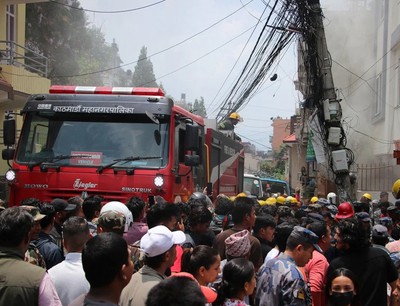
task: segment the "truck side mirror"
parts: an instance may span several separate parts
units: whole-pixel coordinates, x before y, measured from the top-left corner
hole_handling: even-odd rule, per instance
[[[185,142],[185,150],[196,151],[200,150],[199,149],[199,126],[189,125],[190,124],[186,125]]]
[[[16,149],[7,148],[2,150],[2,159],[5,160],[12,160],[14,158],[15,150]]]
[[[199,155],[185,155],[185,157],[184,161],[186,166],[189,166],[194,167],[199,165],[200,163],[200,159]]]
[[[4,120],[3,125],[3,141],[5,146],[11,146],[15,144],[16,132],[16,124],[15,119],[7,119],[9,120]]]

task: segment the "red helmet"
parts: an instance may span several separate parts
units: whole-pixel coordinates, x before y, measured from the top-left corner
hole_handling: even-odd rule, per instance
[[[336,219],[345,219],[354,217],[355,214],[353,206],[348,202],[342,202],[338,207],[338,212],[336,215]]]

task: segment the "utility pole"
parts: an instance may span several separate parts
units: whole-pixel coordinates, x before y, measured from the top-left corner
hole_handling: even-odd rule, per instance
[[[337,98],[332,75],[330,55],[328,51],[323,22],[323,15],[319,0],[308,0],[304,1],[299,1],[299,11],[302,11],[304,17],[303,24],[303,34],[302,39],[305,44],[304,57],[304,63],[307,75],[307,79],[310,90],[305,98],[311,101],[307,106],[313,110],[313,116],[308,118],[310,121],[310,125],[318,128],[310,130],[319,138],[319,143],[313,142],[314,149],[323,151],[325,157],[325,161],[319,164],[317,178],[317,187],[319,190],[323,189],[322,182],[328,181],[332,178],[338,189],[338,195],[341,202],[355,199],[355,189],[350,182],[349,170],[353,157],[352,152],[344,146],[346,137],[341,122],[342,116],[340,102]]]

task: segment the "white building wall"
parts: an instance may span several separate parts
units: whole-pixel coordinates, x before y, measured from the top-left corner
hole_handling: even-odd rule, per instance
[[[388,175],[395,177],[400,174],[400,166],[395,165],[396,160],[392,156],[394,148],[394,140],[400,139],[400,41],[400,1],[388,0],[369,0],[365,1],[351,0],[341,0],[335,1],[321,0],[321,5],[325,17],[324,24],[328,47],[331,57],[333,78],[338,97],[341,101],[343,125],[347,136],[347,147],[354,152],[356,164],[372,165],[380,163],[391,164],[393,172],[388,171]]]
[[[260,171],[260,168],[261,162],[260,158],[250,153],[245,153],[244,166],[244,172],[247,173],[251,174]]]

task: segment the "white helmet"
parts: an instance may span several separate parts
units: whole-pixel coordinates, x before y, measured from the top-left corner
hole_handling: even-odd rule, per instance
[[[133,217],[131,212],[127,207],[126,205],[120,202],[116,201],[112,201],[107,203],[101,208],[100,214],[104,212],[113,210],[124,214],[126,219],[125,227],[124,232],[127,232],[133,222]]]
[[[337,204],[336,201],[336,197],[337,197],[335,193],[334,192],[330,192],[329,194],[328,192],[327,198],[330,203],[335,205]]]

